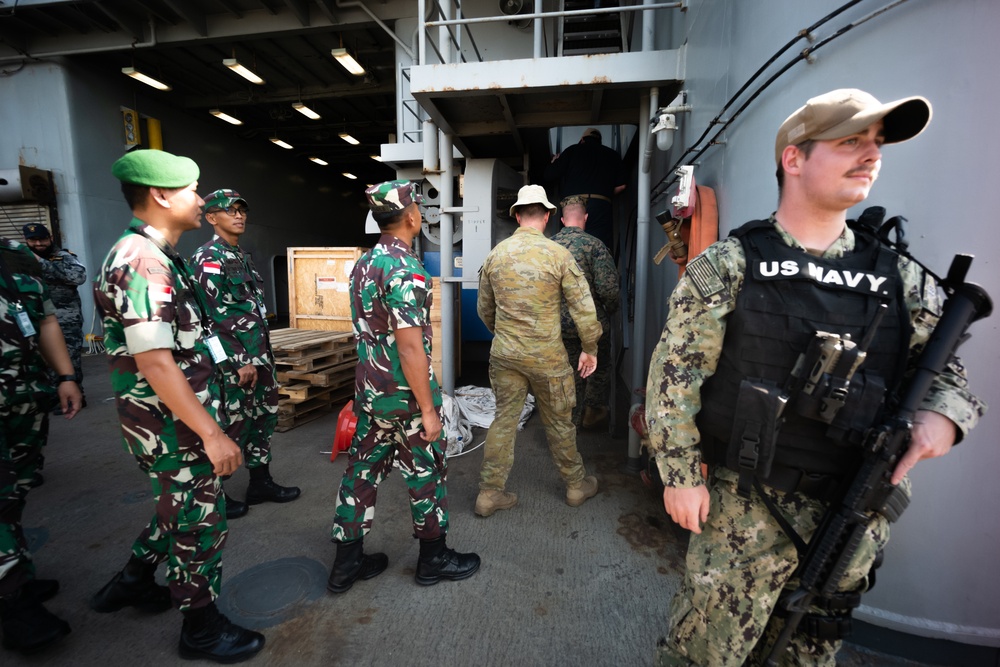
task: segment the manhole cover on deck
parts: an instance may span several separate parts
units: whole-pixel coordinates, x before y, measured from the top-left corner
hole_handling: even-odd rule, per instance
[[[318,599],[325,594],[328,573],[325,565],[311,559],[300,557],[281,559],[256,566],[224,582],[217,605],[232,621],[249,628],[257,630],[276,625],[288,619],[298,605]]]

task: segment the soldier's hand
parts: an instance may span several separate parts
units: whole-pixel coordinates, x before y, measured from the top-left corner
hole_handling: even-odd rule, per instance
[[[710,503],[710,497],[707,487],[702,485],[691,488],[679,488],[665,487],[663,497],[665,510],[678,525],[695,533],[701,533],[701,523],[707,521]]]
[[[238,385],[241,387],[247,387],[254,388],[257,381],[257,372],[256,367],[252,364],[248,364],[238,369],[237,373],[238,377]]]
[[[581,378],[585,378],[593,374],[597,366],[597,357],[581,351],[577,371],[578,369]]]
[[[65,419],[71,419],[78,413],[82,406],[82,393],[77,383],[67,381],[59,384],[57,388],[57,393],[61,409]]]
[[[421,438],[426,442],[432,442],[438,439],[441,435],[443,427],[439,416],[437,410],[432,409],[421,413],[424,429],[420,434]]]
[[[947,417],[937,412],[922,410],[915,414],[914,424],[911,434],[910,446],[895,468],[890,482],[896,486],[903,478],[920,460],[942,456],[950,451],[955,441],[957,430],[956,425]]]
[[[206,454],[213,465],[213,470],[215,474],[220,476],[233,474],[243,463],[242,453],[238,445],[220,430],[217,435],[207,438],[203,441]]]

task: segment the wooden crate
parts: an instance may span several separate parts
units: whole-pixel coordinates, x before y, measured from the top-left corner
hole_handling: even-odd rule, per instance
[[[348,332],[352,331],[349,288],[350,274],[356,262],[367,249],[357,247],[288,247],[289,328],[315,330]]]

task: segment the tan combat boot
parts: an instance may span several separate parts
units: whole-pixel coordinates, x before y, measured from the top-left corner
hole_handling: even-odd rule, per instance
[[[585,406],[582,418],[582,427],[587,430],[596,430],[606,428],[609,415],[609,411],[607,407],[599,407]]]
[[[490,517],[495,511],[509,509],[513,507],[517,504],[517,498],[516,494],[507,492],[500,490],[491,489],[489,490],[481,490],[477,498],[475,505],[475,514],[484,517]]]
[[[566,502],[570,507],[577,507],[581,505],[588,499],[596,495],[598,488],[598,482],[595,476],[590,475],[585,477],[577,487],[567,489]]]

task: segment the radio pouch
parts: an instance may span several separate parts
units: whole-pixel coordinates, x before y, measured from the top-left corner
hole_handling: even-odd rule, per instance
[[[735,415],[727,453],[727,467],[739,473],[738,486],[739,496],[749,498],[754,476],[767,477],[770,473],[775,454],[775,447],[781,413],[787,401],[778,386],[762,380],[742,380],[736,404]]]

